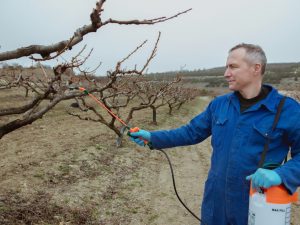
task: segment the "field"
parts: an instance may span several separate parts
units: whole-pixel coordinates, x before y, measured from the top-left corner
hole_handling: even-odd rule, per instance
[[[168,224],[177,225],[194,225],[199,224],[179,203],[174,193],[168,163],[160,152],[137,146],[124,137],[123,146],[119,148],[115,147],[116,138],[114,133],[102,124],[89,121],[81,121],[66,114],[65,107],[71,103],[66,101],[57,105],[55,109],[46,114],[42,119],[5,136],[0,141],[0,166],[1,170],[0,189],[0,224],[6,225],[33,224],[43,225],[50,224],[68,225],[79,224],[116,225],[164,225]],[[193,211],[198,214],[202,197],[204,184],[210,162],[210,139],[194,146],[175,148],[168,151],[174,166],[178,191],[182,198]],[[209,98],[201,97],[188,104],[184,105],[179,111],[175,111],[173,117],[167,114],[167,108],[160,108],[158,115],[158,126],[150,125],[151,113],[140,112],[135,114],[132,125],[151,130],[176,127],[187,122],[201,111],[209,103]],[[293,214],[292,225],[300,225],[300,207],[299,203],[293,206]],[[10,104],[17,99],[1,96],[1,106]]]

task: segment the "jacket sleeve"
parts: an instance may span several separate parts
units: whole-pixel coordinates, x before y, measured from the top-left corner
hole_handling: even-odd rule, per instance
[[[168,148],[179,146],[182,146],[196,144],[202,141],[211,135],[211,126],[212,120],[211,115],[211,102],[206,110],[194,118],[186,125],[180,127],[176,129],[168,130],[163,130],[151,132],[151,140],[153,147],[157,149]]]
[[[288,137],[290,148],[291,154],[291,158],[288,162],[277,168],[275,170],[280,176],[284,185],[288,189],[290,193],[294,193],[296,190],[300,185],[300,113],[296,113],[296,116],[295,114],[291,116],[294,120],[291,120],[291,128],[288,132]]]

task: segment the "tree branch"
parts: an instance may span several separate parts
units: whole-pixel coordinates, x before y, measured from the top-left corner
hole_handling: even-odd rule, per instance
[[[123,21],[119,20],[109,19],[102,23],[100,17],[103,10],[102,8],[105,0],[99,0],[96,4],[96,9],[94,9],[90,16],[91,18],[91,24],[84,26],[76,30],[73,36],[67,40],[60,41],[52,45],[32,45],[16,49],[17,50],[8,51],[0,53],[0,62],[3,61],[29,56],[35,54],[41,55],[43,59],[31,58],[38,61],[45,59],[52,59],[56,57],[66,51],[72,49],[72,47],[82,41],[84,36],[92,32],[96,32],[99,28],[105,25],[111,24],[128,25],[152,25],[158,23],[164,22],[179,16],[180,15],[189,12],[191,9],[186,10],[178,13],[170,17],[163,17],[152,19]],[[51,57],[51,53],[56,53],[56,55]]]

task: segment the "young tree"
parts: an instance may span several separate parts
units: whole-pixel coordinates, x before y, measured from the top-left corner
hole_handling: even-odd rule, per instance
[[[167,94],[169,94],[169,98],[167,102],[169,109],[168,115],[172,115],[173,110],[174,108],[178,110],[180,109],[183,104],[194,99],[196,97],[201,95],[201,91],[197,89],[189,88],[185,88],[181,86],[178,86],[174,88]]]
[[[170,94],[172,92],[173,86],[181,81],[182,80],[178,77],[177,76],[174,80],[170,81],[158,81],[154,80],[145,82],[136,83],[136,85],[139,91],[138,96],[141,101],[141,105],[149,107],[152,109],[152,123],[157,126],[157,109],[167,104],[171,97]]]

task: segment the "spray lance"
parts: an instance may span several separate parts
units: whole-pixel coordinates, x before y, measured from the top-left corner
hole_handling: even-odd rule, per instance
[[[100,101],[94,95],[90,93],[89,92],[89,91],[82,87],[71,87],[68,89],[73,89],[78,90],[82,92],[90,97],[99,105],[104,109],[112,116],[116,119],[123,125],[125,126],[125,129],[128,129],[127,134],[129,136],[133,138],[138,138],[144,141],[144,145],[149,147],[152,150],[156,150],[162,152],[165,156],[166,157],[170,167],[174,190],[177,197],[180,202],[191,215],[199,221],[202,222],[200,218],[187,207],[180,197],[177,191],[174,174],[172,165],[169,157],[165,151],[161,149],[154,149],[151,143],[139,137],[135,137],[130,134],[139,131],[139,128],[137,127],[132,128],[128,125],[120,118],[115,114]]]

